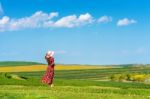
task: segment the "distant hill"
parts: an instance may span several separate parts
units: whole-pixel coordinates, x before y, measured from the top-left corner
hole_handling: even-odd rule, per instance
[[[104,66],[109,67],[122,67],[126,68],[141,67],[150,67],[150,64],[124,64],[110,65],[95,65],[81,64],[62,64],[58,63],[57,65],[68,66],[102,66],[106,67]],[[34,62],[20,61],[0,61],[0,66],[23,66],[38,65],[46,65],[43,63]]]
[[[119,65],[111,65],[114,66],[118,66],[127,68],[140,67],[150,67],[150,64],[123,64]]]
[[[32,65],[42,65],[43,63],[34,62],[30,62],[20,61],[0,61],[0,66],[19,66]]]

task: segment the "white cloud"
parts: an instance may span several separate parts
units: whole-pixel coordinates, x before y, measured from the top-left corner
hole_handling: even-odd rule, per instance
[[[112,21],[112,17],[108,16],[104,16],[100,17],[97,21],[99,23],[107,23]]]
[[[0,31],[5,31],[5,29],[7,29],[10,19],[9,17],[5,16],[1,19],[0,20]]]
[[[91,15],[88,13],[84,14],[83,14],[78,17],[76,15],[72,15],[64,17],[55,22],[54,25],[56,27],[68,27],[69,28],[78,26],[90,23],[92,23],[92,19],[93,20]]]
[[[59,15],[58,14],[57,12],[53,12],[48,14],[46,13],[41,12],[43,11],[39,11],[37,12],[31,16],[29,17],[22,18],[15,20],[17,19],[12,19],[10,23],[10,30],[13,30],[25,28],[38,28],[43,27],[44,22],[49,21],[51,21],[51,19]]]
[[[91,23],[93,20],[92,16],[88,13],[84,14],[81,14],[78,19],[79,22],[84,22]]]
[[[70,15],[72,16],[67,16],[60,19],[54,23],[54,26],[59,27],[74,27],[76,23],[77,19],[77,16],[75,15]]]
[[[68,28],[75,27],[83,25],[92,23],[92,17],[89,13],[83,14],[79,15],[81,16],[72,15],[66,16],[61,18],[55,21],[51,19],[53,19],[53,18],[58,16],[58,13],[57,12],[53,12],[48,14],[41,11],[39,11],[37,12],[32,15],[28,17],[18,18],[20,19],[13,19],[12,17],[12,19],[7,16],[2,17],[0,20],[0,31],[11,31],[23,29],[30,28],[48,28],[57,27],[55,28],[61,27],[59,28],[64,27]]]
[[[1,2],[0,3],[0,14],[4,13],[3,12],[3,8]]]
[[[5,16],[0,20],[0,25],[4,25],[8,23],[9,21],[9,17]]]
[[[120,19],[117,23],[117,26],[127,26],[128,25],[137,23],[137,21],[133,19],[129,20],[131,19],[125,18],[124,19]]]
[[[0,32],[7,31],[11,31],[24,29],[37,28],[67,28],[71,28],[85,25],[98,22],[99,23],[107,23],[112,21],[112,18],[109,16],[103,16],[98,19],[98,20],[93,18],[91,14],[88,13],[82,14],[78,16],[74,14],[75,15],[71,15],[65,16],[61,18],[57,18],[57,20],[54,20],[54,18],[58,16],[58,12],[45,13],[41,11],[38,11],[36,12],[30,16],[25,17],[16,19],[15,18],[11,18],[7,16],[3,16],[0,20]],[[136,23],[136,21],[132,19],[130,20],[126,18],[123,19],[118,21],[117,25],[120,26],[130,25],[131,24]]]
[[[27,28],[39,28],[44,27],[44,23],[47,21],[51,21],[51,19],[58,16],[58,13],[57,12],[53,12],[48,14],[41,11],[39,11],[37,12],[32,15],[31,16],[18,19],[11,19],[7,16],[2,17],[2,19],[0,19],[0,31],[10,31],[22,29]]]

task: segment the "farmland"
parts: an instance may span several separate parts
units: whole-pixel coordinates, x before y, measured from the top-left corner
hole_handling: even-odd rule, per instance
[[[42,64],[34,65],[35,64],[29,65],[17,65],[16,67],[13,63],[13,66],[2,66],[0,68],[0,98],[9,99],[22,99],[20,98],[29,99],[82,99],[131,99],[135,98],[140,99],[150,99],[150,84],[142,82],[129,82],[111,81],[110,79],[111,75],[116,74],[130,73],[133,74],[150,74],[150,67],[146,65],[144,66],[106,66],[97,66],[75,65],[56,65],[55,76],[54,85],[56,85],[52,88],[48,87],[48,86],[41,83],[40,80],[44,73],[45,68],[46,70],[46,65]],[[11,69],[13,68],[18,68],[25,67],[30,69],[28,70],[23,71],[20,69],[13,71],[15,69]],[[38,68],[38,70],[34,71],[38,66],[43,66],[42,68]],[[4,73],[4,68],[5,67],[6,71]],[[8,68],[12,68],[9,70]]]
[[[45,65],[29,65],[21,66],[23,65],[19,66],[1,66],[0,71],[1,72],[19,72],[17,71],[22,72],[38,71],[42,71],[46,70],[47,66]],[[68,66],[64,65],[57,65],[55,69],[58,70],[75,70],[90,69],[101,69],[108,68],[112,68],[114,67],[110,67],[102,66],[100,67],[96,66],[92,66],[78,65],[80,66],[72,65],[66,65]]]

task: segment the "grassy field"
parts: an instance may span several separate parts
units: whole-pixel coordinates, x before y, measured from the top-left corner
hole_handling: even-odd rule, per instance
[[[35,71],[45,71],[47,67],[47,65],[27,65],[23,66],[22,65],[18,66],[10,66],[12,67],[8,66],[1,66],[0,68],[0,72],[29,72],[32,71],[30,72]],[[106,66],[108,67],[104,66],[98,66],[100,67],[96,66],[91,66],[79,65],[80,66],[73,65],[66,65],[68,66],[64,65],[57,65],[55,69],[56,70],[75,70],[90,69],[99,69],[108,68],[112,68],[114,67]]]
[[[44,68],[40,70],[39,68],[37,72],[32,70],[37,68],[30,68],[29,71],[21,71],[21,69],[18,70],[14,72],[12,71],[2,72],[0,74],[0,99],[135,99],[133,98],[140,99],[150,99],[150,84],[135,82],[120,82],[110,81],[109,77],[113,74],[128,73],[133,73],[150,74],[150,67],[148,66],[116,66],[118,67],[112,66],[108,66],[107,68],[94,66],[72,65],[68,66],[62,65],[56,65],[55,76],[54,85],[56,85],[52,88],[46,85],[42,84],[40,80],[44,73],[43,69],[44,70],[46,66],[44,64]],[[36,65],[33,64],[29,66],[25,66],[29,68],[31,66],[39,67]],[[18,68],[22,67],[26,67],[22,65],[21,66],[17,65]],[[1,70],[6,66],[1,66],[0,69]],[[13,69],[12,68],[12,66],[11,66],[5,67]],[[14,63],[13,66],[15,66]]]

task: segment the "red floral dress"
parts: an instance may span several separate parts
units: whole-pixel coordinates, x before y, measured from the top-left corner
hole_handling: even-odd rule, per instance
[[[48,64],[48,65],[47,69],[43,77],[42,78],[42,83],[44,83],[50,85],[53,83],[54,73],[54,66],[55,66],[54,62],[54,58],[52,57],[48,58],[44,58],[47,60]]]

